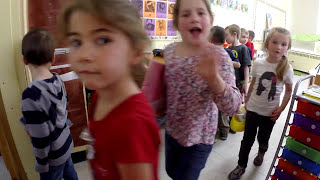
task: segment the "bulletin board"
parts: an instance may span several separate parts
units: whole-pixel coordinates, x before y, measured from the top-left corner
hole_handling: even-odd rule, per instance
[[[239,11],[244,13],[248,13],[249,9],[249,7],[247,1],[248,0],[210,0],[213,5],[218,6],[225,8],[229,8],[235,11]]]
[[[132,0],[132,1],[137,7],[139,12],[139,16],[141,17],[146,34],[153,40],[180,40],[181,38],[178,34],[173,24],[173,12],[176,1],[177,0]]]

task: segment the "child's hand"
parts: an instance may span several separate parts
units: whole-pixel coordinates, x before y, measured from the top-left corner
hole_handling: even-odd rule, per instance
[[[272,113],[271,116],[271,120],[276,121],[279,117],[281,115],[282,111],[280,108],[281,107],[277,107]]]
[[[245,109],[247,110],[247,106],[249,98],[250,97],[246,96],[244,98]]]
[[[242,93],[245,97],[247,93],[247,85],[248,84],[244,83],[240,92],[241,92],[241,95]]]
[[[213,51],[212,53],[212,48],[208,48],[204,54],[200,57],[200,61],[198,67],[199,74],[205,79],[209,81],[211,81],[215,79],[218,75],[218,72],[217,67],[218,61],[217,57]]]

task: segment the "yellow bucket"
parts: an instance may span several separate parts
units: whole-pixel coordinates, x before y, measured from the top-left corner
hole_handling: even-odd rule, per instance
[[[240,113],[235,116],[233,116],[231,121],[230,124],[230,128],[234,131],[239,132],[243,132],[245,129],[245,116],[246,116],[245,112],[244,107],[241,107],[240,112]]]

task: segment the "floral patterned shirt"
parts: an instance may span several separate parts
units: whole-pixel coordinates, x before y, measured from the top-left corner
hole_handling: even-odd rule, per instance
[[[165,60],[165,78],[167,89],[167,106],[166,127],[166,131],[183,146],[188,147],[197,144],[213,144],[217,128],[218,118],[218,109],[227,115],[232,116],[238,112],[241,102],[241,96],[239,91],[235,85],[235,80],[234,69],[230,57],[222,47],[214,46],[210,47],[214,53],[221,57],[219,59],[218,70],[220,75],[227,85],[223,93],[219,94],[214,94],[211,90],[207,82],[199,75],[197,70],[200,59],[200,56],[193,56],[186,58],[175,56],[175,49],[179,43],[172,43],[165,50],[164,56]]]

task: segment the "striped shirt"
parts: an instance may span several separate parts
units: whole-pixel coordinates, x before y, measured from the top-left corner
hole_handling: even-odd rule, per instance
[[[40,173],[49,172],[49,166],[58,166],[66,162],[66,160],[70,157],[73,147],[73,142],[69,127],[67,124],[67,99],[65,87],[63,82],[59,76],[54,74],[52,78],[43,80],[36,80],[30,83],[23,93],[22,96],[21,108],[23,116],[20,121],[30,136],[33,148],[33,152],[36,158],[36,170]]]

